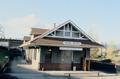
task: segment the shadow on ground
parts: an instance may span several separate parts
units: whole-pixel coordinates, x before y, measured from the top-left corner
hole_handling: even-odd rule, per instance
[[[0,74],[0,79],[19,79],[17,77],[6,74]]]

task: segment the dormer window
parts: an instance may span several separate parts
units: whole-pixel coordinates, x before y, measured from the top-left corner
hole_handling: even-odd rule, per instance
[[[60,30],[56,31],[56,36],[63,36],[63,31],[58,31]]]
[[[82,33],[81,32],[74,24],[70,23],[65,23],[67,24],[61,25],[61,27],[55,30],[50,33],[49,33],[47,37],[59,38],[63,38],[74,39],[83,39],[81,38],[86,39],[88,38],[85,38],[81,37]]]
[[[71,33],[70,35],[71,32],[65,32],[65,37],[70,37]]]
[[[72,37],[78,38],[79,36],[80,38],[80,33],[75,31],[72,32]]]

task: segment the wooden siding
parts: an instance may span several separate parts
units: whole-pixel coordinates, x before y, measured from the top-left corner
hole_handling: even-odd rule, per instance
[[[72,70],[73,66],[77,66],[76,67],[77,70],[81,70],[82,68],[80,67],[82,67],[80,63],[74,63],[72,67],[72,62],[71,64],[61,63],[40,63],[40,70],[44,69],[45,70]]]
[[[90,55],[89,48],[85,49],[87,48],[83,48],[83,51],[73,51],[69,52],[71,51],[65,52],[66,51],[62,52],[62,50],[59,50],[59,47],[41,47],[41,53],[40,62],[41,60],[40,65],[40,70],[44,69],[45,70],[72,70],[73,66],[76,66],[76,69],[79,70],[83,70],[83,66],[85,66],[83,62],[85,61],[83,61],[87,56],[87,58],[91,57],[88,55]],[[49,49],[53,50],[52,51],[52,57],[50,61],[48,62],[44,61],[46,60],[45,56]],[[79,58],[76,58],[77,57]]]

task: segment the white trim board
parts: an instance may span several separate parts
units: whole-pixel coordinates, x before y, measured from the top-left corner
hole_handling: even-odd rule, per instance
[[[69,50],[78,51],[82,51],[84,49],[82,48],[77,48],[65,47],[59,47],[60,50]]]

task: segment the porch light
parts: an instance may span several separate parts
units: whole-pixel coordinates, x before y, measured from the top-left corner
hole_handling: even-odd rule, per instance
[[[51,52],[53,50],[49,49],[48,51]]]

